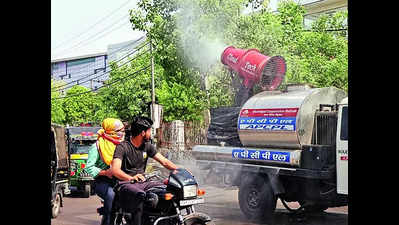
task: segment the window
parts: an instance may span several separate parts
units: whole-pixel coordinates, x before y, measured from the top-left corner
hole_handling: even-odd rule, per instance
[[[348,106],[346,106],[342,108],[341,126],[340,136],[341,140],[348,140]]]
[[[58,70],[59,69],[59,65],[57,63],[53,63],[55,64],[52,64],[52,69],[54,70]]]
[[[84,64],[92,62],[95,62],[95,58],[86,58],[84,59],[80,59],[69,61],[68,60],[67,65],[68,67],[73,66]]]

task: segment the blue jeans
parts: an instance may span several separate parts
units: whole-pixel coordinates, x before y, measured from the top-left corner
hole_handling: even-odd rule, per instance
[[[95,193],[99,196],[104,200],[104,215],[103,215],[107,225],[109,223],[111,213],[113,200],[115,195],[113,188],[113,187],[110,183],[100,180],[96,180],[95,183]]]

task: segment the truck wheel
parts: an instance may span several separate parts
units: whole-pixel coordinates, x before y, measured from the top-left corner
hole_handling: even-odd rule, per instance
[[[248,219],[256,222],[270,219],[276,207],[277,198],[274,195],[272,188],[268,179],[258,175],[256,176],[247,175],[241,182],[238,193],[239,201],[240,208],[243,213]]]
[[[83,197],[88,198],[90,197],[91,191],[91,187],[90,183],[85,183],[84,188],[84,190]]]
[[[51,213],[52,213],[52,218],[56,218],[58,215],[60,211],[61,199],[61,197],[59,193],[57,193],[55,197],[55,200],[54,200]]]

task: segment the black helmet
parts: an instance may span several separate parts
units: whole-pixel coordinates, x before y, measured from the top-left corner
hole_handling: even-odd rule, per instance
[[[153,126],[153,122],[150,118],[146,117],[142,117],[140,116],[138,117],[134,117],[132,122],[131,125],[130,130],[132,137],[134,137],[141,133],[143,131],[145,131]]]

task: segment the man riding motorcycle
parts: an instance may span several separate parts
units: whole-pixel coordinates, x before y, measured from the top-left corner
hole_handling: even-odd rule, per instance
[[[147,190],[155,186],[162,185],[162,183],[154,181],[147,181],[143,175],[146,168],[148,157],[153,158],[166,168],[170,170],[175,170],[179,168],[172,162],[159,153],[151,143],[151,128],[153,121],[146,117],[135,117],[131,124],[130,132],[131,136],[130,139],[122,142],[116,147],[111,164],[111,169],[112,175],[120,181],[135,181],[133,182],[120,182],[120,191],[121,207],[126,211],[131,213],[132,217],[131,223],[137,225],[142,225],[143,203]]]

